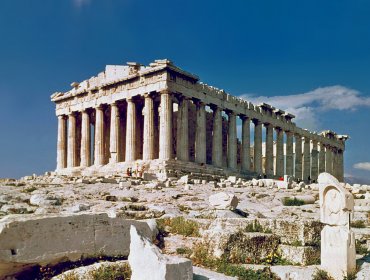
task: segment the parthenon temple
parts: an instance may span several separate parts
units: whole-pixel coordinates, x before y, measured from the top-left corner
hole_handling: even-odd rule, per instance
[[[325,171],[343,181],[344,152],[347,136],[328,131],[318,133],[297,127],[293,120],[295,116],[265,103],[255,105],[248,101],[231,95],[222,90],[200,82],[198,77],[177,67],[170,60],[156,60],[147,67],[135,62],[126,65],[107,65],[105,71],[79,83],[71,83],[72,89],[66,92],[56,92],[50,98],[56,105],[56,114],[58,119],[57,162],[56,173],[61,174],[93,174],[124,173],[128,167],[135,168],[139,166],[149,173],[156,174],[176,169],[188,172],[199,172],[211,174],[237,174],[241,176],[260,176],[272,178],[288,175],[304,181],[315,181],[320,173]]]

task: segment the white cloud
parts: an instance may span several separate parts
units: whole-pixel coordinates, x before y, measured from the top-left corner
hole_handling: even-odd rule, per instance
[[[321,87],[311,91],[292,95],[266,97],[268,96],[258,96],[250,94],[243,94],[241,97],[257,104],[262,102],[267,103],[296,115],[295,122],[305,128],[312,130],[320,130],[320,123],[318,117],[318,113],[330,110],[349,110],[353,111],[362,106],[370,107],[370,97],[364,97],[359,91],[342,86],[337,85],[335,86]]]
[[[354,164],[353,168],[363,170],[370,171],[370,162],[362,162]]]
[[[86,5],[90,4],[91,0],[73,0],[73,2],[75,6],[75,7],[80,8]]]

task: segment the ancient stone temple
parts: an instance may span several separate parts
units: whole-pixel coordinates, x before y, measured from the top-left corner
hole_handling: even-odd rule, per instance
[[[200,82],[198,77],[177,67],[170,60],[157,60],[147,66],[136,63],[127,63],[127,65],[108,65],[104,72],[79,83],[72,83],[72,89],[66,92],[56,92],[50,98],[56,105],[56,114],[58,118],[57,173],[62,174],[93,174],[124,173],[128,167],[141,168],[150,173],[156,174],[170,170],[219,174],[259,175],[269,177],[279,177],[286,174],[302,180],[316,180],[319,173],[326,171],[343,181],[343,158],[347,136],[337,134],[331,131],[326,131],[319,134],[297,127],[293,121],[295,116],[264,103],[257,105]],[[238,138],[238,125],[242,136]]]

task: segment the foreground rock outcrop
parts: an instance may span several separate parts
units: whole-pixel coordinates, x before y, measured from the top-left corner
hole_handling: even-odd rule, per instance
[[[0,220],[0,278],[10,275],[14,275],[26,269],[36,265],[52,265],[62,261],[75,261],[83,257],[114,256],[128,256],[130,248],[130,226],[135,225],[142,235],[151,240],[156,235],[156,231],[145,221],[128,220],[118,217],[110,217],[104,213],[99,214],[84,214],[63,216],[59,215],[48,216],[26,215],[11,215]]]
[[[154,245],[146,238],[139,234],[135,226],[131,226],[130,232],[131,236],[130,253],[128,260],[132,271],[131,280],[193,280],[193,270],[191,261],[187,259],[174,256],[168,256],[164,255],[160,252],[159,248]]]

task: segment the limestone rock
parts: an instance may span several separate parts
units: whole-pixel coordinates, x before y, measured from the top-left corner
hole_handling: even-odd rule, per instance
[[[178,181],[178,183],[183,184],[188,184],[189,182],[189,175],[184,175],[186,176],[182,176]]]
[[[237,180],[237,177],[235,176],[229,176],[227,180],[230,182],[235,184]]]
[[[304,204],[314,204],[316,200],[315,196],[311,195],[299,195],[294,197],[296,198],[296,199],[304,201]]]
[[[237,207],[238,203],[239,202],[237,197],[233,194],[224,192],[221,192],[210,196],[209,199],[209,204],[215,208],[218,209],[234,209]]]
[[[131,280],[193,280],[193,275],[192,264],[190,260],[173,256],[168,256],[164,255],[160,252],[159,248],[152,244],[149,239],[141,236],[135,226],[131,226],[130,231],[131,240],[130,247],[130,254],[128,259],[132,272]]]
[[[122,255],[126,257],[129,253],[130,238],[129,231],[131,225],[135,225],[147,238],[153,238],[154,234],[146,222],[142,221],[127,220],[120,218],[111,218],[105,213],[99,214],[55,215],[44,216],[28,215],[14,215],[5,217],[0,220],[0,275],[6,276],[15,274],[28,267],[39,265],[53,264],[63,260],[68,260],[75,261],[84,256],[98,256],[102,254],[110,256]]]

